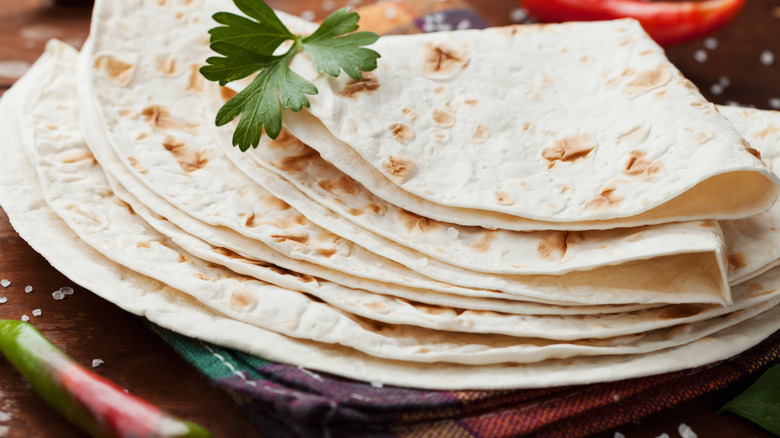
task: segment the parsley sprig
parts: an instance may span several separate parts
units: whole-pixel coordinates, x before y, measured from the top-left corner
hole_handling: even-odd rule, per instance
[[[204,77],[221,85],[256,74],[250,85],[227,102],[217,113],[216,124],[222,126],[241,116],[233,138],[233,145],[245,151],[258,145],[263,131],[274,140],[280,134],[282,123],[282,108],[298,111],[311,105],[306,95],[317,95],[316,86],[290,69],[289,64],[293,57],[302,50],[310,56],[318,73],[324,73],[336,77],[342,70],[354,80],[362,79],[362,72],[375,70],[379,53],[364,47],[377,41],[378,35],[372,32],[357,32],[359,16],[346,8],[336,11],[326,18],[315,32],[308,36],[295,35],[285,26],[270,7],[261,0],[233,0],[237,7],[248,17],[226,12],[218,12],[212,17],[221,25],[210,30],[210,48],[222,56],[209,57],[200,71]],[[292,45],[286,53],[279,55],[273,54],[283,43],[292,40]]]

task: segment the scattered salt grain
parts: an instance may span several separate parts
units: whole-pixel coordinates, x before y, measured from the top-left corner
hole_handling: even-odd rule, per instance
[[[718,46],[718,40],[715,38],[710,37],[710,38],[705,39],[703,43],[704,47],[709,50],[715,50]]]
[[[723,86],[719,84],[712,84],[710,88],[710,92],[714,95],[719,95],[723,94],[724,90]]]
[[[768,103],[771,108],[778,110],[780,110],[780,98],[776,97],[769,99]]]
[[[94,368],[99,366],[105,363],[104,362],[102,359],[93,359],[92,363],[92,367]]]
[[[730,79],[726,76],[721,76],[718,81],[719,84],[724,87],[729,87],[731,83],[730,84]]]
[[[331,11],[335,9],[336,7],[335,2],[331,0],[326,0],[322,2],[322,8],[326,11]]]
[[[6,279],[2,279],[1,281],[0,279],[0,286],[7,288],[11,283],[10,281]]]
[[[302,18],[309,21],[314,21],[316,17],[316,15],[313,11],[309,10],[308,10],[301,12],[301,18]]]
[[[682,438],[697,438],[697,434],[693,431],[691,427],[684,423],[681,423],[678,427],[678,432]]]
[[[656,438],[670,438],[670,436],[666,433],[662,433],[662,434],[657,436]]]
[[[70,287],[64,286],[66,287],[62,287],[58,290],[61,292],[65,295],[73,295],[74,291],[74,289]]]
[[[36,317],[41,316],[42,312],[41,309],[35,309],[32,311],[32,315]]]
[[[419,268],[423,268],[427,266],[429,264],[429,260],[426,258],[420,258],[422,259],[418,259],[415,263]]]
[[[370,383],[372,387],[377,388],[381,388],[383,387],[383,383],[380,381],[371,381]]]
[[[702,63],[706,62],[708,58],[708,54],[706,50],[701,49],[694,51],[694,59],[698,62]]]
[[[65,295],[60,291],[58,290],[51,293],[54,300],[60,300],[64,299]]]
[[[524,20],[528,18],[528,13],[526,9],[522,8],[515,8],[510,11],[510,18],[512,22],[516,23],[520,23],[524,21]]]
[[[625,438],[625,435],[619,432],[615,432],[613,438]]]
[[[7,302],[7,298],[5,297],[0,297],[0,304],[3,304]]]
[[[457,238],[459,235],[459,231],[456,229],[452,227],[449,227],[447,230],[448,235],[453,238]]]
[[[385,15],[388,20],[395,20],[397,17],[397,13],[394,7],[387,7],[385,10]]]
[[[730,100],[726,102],[727,107],[728,106],[741,106],[739,102]]]
[[[761,63],[766,66],[771,66],[774,62],[774,53],[768,50],[766,50],[761,53],[760,58]]]
[[[26,287],[25,285],[24,291],[25,293],[29,293],[33,292],[33,287],[31,285],[27,285]]]
[[[28,315],[24,314],[23,316],[22,314],[21,321],[26,322],[30,320],[28,319],[30,319]]]

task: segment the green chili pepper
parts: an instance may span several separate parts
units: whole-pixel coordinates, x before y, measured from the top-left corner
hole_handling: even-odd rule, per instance
[[[61,414],[94,437],[150,437],[162,437],[203,438],[213,436],[200,425],[175,417],[143,399],[129,394],[112,382],[80,366],[53,345],[34,327],[28,323],[14,320],[0,320],[0,351],[44,399]]]

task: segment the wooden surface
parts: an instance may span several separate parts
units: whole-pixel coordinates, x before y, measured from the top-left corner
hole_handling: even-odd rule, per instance
[[[129,390],[179,415],[202,423],[220,437],[251,437],[259,435],[229,397],[213,386],[155,335],[147,330],[142,321],[74,284],[53,269],[13,231],[4,213],[0,209],[0,279],[9,279],[12,285],[0,289],[0,296],[9,297],[8,303],[0,304],[0,318],[19,318],[26,313],[41,331],[80,363],[89,366],[96,357],[106,362],[95,370]],[[765,109],[780,108],[780,0],[749,0],[746,8],[736,22],[709,41],[702,40],[669,49],[669,57],[713,102],[724,104],[731,102]],[[47,39],[56,37],[76,46],[82,45],[88,31],[90,8],[51,6],[47,0],[0,0],[0,93],[15,81],[20,71],[39,56]],[[611,438],[617,430],[627,437],[655,437],[663,433],[676,438],[680,423],[688,424],[699,437],[722,436],[770,436],[747,421],[731,415],[714,415],[715,410],[745,387],[751,379],[729,388],[599,435]],[[45,404],[4,360],[0,358],[0,437],[79,437],[84,435],[63,420]],[[293,13],[311,11],[317,19],[323,18],[330,9],[357,2],[310,0],[268,1],[274,7]],[[515,4],[510,0],[474,0],[473,6],[493,25],[510,24]],[[75,294],[61,301],[52,300],[51,292],[63,286],[74,286]],[[778,59],[769,64],[761,54],[770,50]],[[34,292],[23,293],[26,285],[33,286]],[[33,309],[41,309],[41,316],[32,316]]]

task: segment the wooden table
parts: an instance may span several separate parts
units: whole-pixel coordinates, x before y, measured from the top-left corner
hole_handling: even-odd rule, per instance
[[[192,368],[159,338],[148,330],[140,319],[123,311],[86,290],[78,287],[52,268],[13,231],[4,212],[0,211],[0,278],[13,282],[6,289],[0,288],[0,296],[13,294],[16,298],[0,306],[0,317],[17,318],[41,308],[41,316],[33,317],[33,322],[43,333],[80,363],[88,365],[97,357],[105,362],[97,371],[130,391],[182,416],[202,423],[220,437],[251,437],[259,435],[229,397]],[[712,39],[698,41],[667,50],[670,58],[713,102],[724,104],[733,102],[765,109],[780,109],[780,0],[750,0],[738,20]],[[0,0],[0,93],[13,83],[21,70],[39,56],[47,39],[55,37],[79,47],[88,33],[90,7],[47,6],[47,0]],[[700,437],[719,436],[770,436],[765,431],[733,415],[714,415],[716,409],[747,386],[752,378],[721,391],[708,395],[599,436],[612,437],[617,430],[629,437],[654,437],[664,433],[678,437],[677,427],[682,423],[689,425]],[[39,398],[5,360],[0,359],[0,437],[79,437],[84,435],[62,419]],[[325,2],[321,0],[269,1],[272,6],[293,13],[311,11],[318,20],[325,17],[329,9],[355,3],[344,0]],[[515,5],[511,0],[473,0],[474,7],[493,25],[511,24]],[[51,292],[63,286],[74,286],[75,294],[61,301],[53,301]],[[24,295],[23,290],[29,284],[35,291]],[[779,59],[770,63],[767,50]]]

